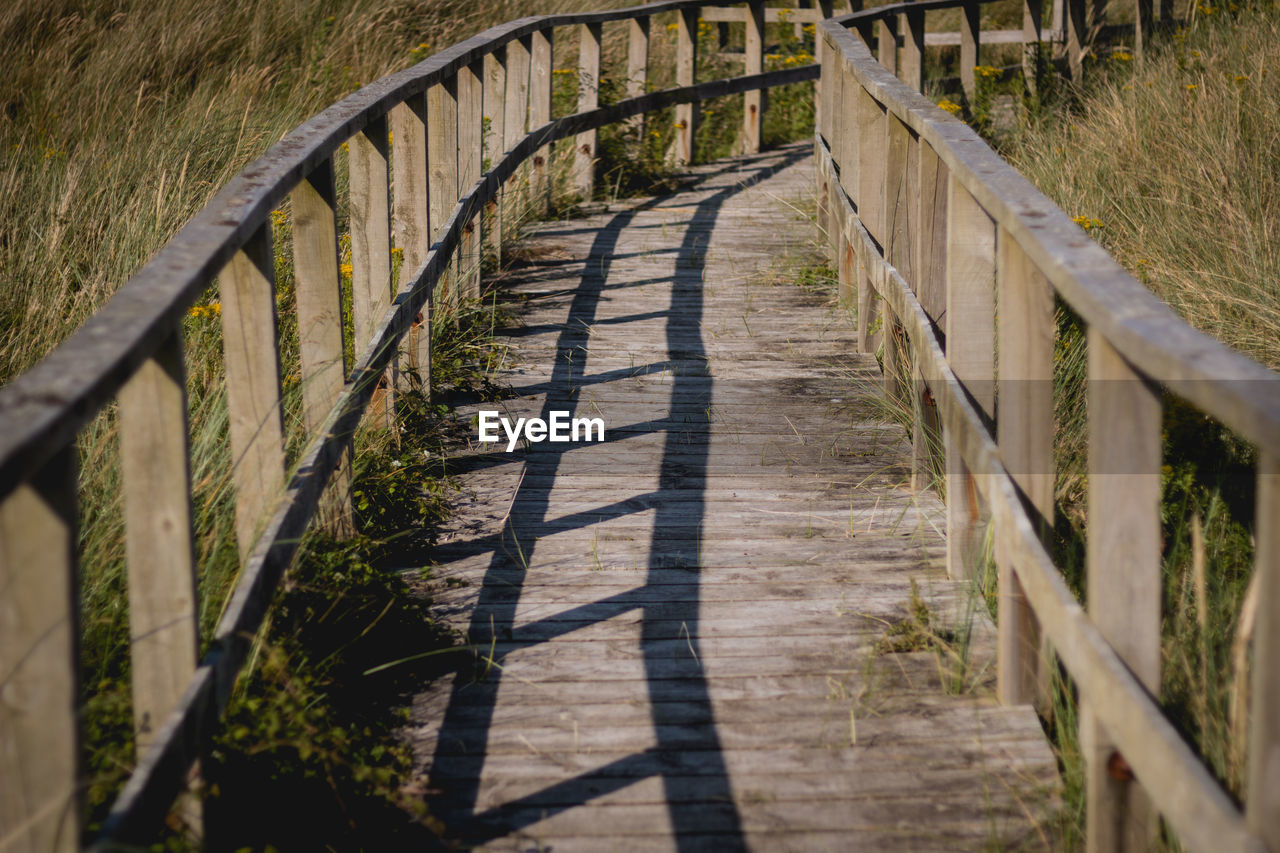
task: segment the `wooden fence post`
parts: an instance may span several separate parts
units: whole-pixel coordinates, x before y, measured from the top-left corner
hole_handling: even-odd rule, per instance
[[[1135,28],[1134,47],[1136,55],[1141,58],[1148,40],[1152,31],[1153,21],[1153,0],[1135,0],[1136,4],[1135,15]]]
[[[1044,542],[1053,525],[1054,511],[1053,403],[1054,297],[1052,288],[1004,228],[997,233],[998,375],[999,408],[997,430],[999,447],[1005,467],[1041,521],[1040,533]],[[1006,534],[1000,533],[995,544],[998,569],[998,694],[1004,705],[1045,701],[1039,623],[1028,604],[1003,542]]]
[[[744,48],[745,74],[758,74],[764,71],[764,48],[765,14],[763,0],[753,0],[747,4],[744,15],[745,27]],[[753,154],[760,152],[763,115],[767,94],[762,88],[744,92],[743,135],[742,153]],[[819,103],[815,108],[822,109]]]
[[[628,48],[626,96],[632,98],[643,96],[647,87],[648,58],[650,38],[650,19],[647,15],[628,20]],[[645,123],[643,114],[627,119],[627,125],[642,144]]]
[[[857,105],[856,122],[857,194],[858,216],[870,234],[882,247],[886,241],[884,217],[884,195],[886,168],[887,110],[859,84],[855,82]]]
[[[428,188],[426,122],[427,111],[425,95],[416,95],[393,108],[390,113],[393,173],[395,190],[392,200],[392,222],[396,247],[402,251],[398,287],[406,284],[425,261],[431,242],[428,211]],[[408,367],[416,376],[416,382],[421,393],[430,398],[431,344],[431,314],[433,309],[434,294],[429,291],[426,303],[412,325],[408,346]]]
[[[499,161],[505,152],[505,120],[506,58],[506,46],[484,57],[483,118],[488,120],[488,131],[483,141],[483,152],[491,170]],[[489,224],[484,232],[484,242],[488,250],[499,264],[502,260],[503,230],[502,200],[505,190],[500,190],[497,196],[486,204]]]
[[[862,213],[859,192],[859,133],[861,86],[848,63],[839,58],[836,65],[839,79],[832,97],[839,97],[841,102],[839,113],[841,120],[833,128],[832,155],[839,165],[838,182],[850,199],[860,219]]]
[[[975,68],[980,63],[980,17],[981,7],[976,0],[967,0],[961,8],[960,41],[960,76],[963,90],[967,99],[972,103],[976,90]]]
[[[271,225],[267,222],[254,233],[228,264],[220,278],[224,356],[234,482],[236,486],[236,531],[242,563],[247,560],[253,548],[259,526],[265,522],[268,509],[285,485],[285,462],[280,381]]]
[[[458,71],[457,164],[458,172],[457,195],[459,199],[472,190],[481,177],[483,153],[483,108],[484,60],[477,60]],[[482,209],[477,207],[467,208],[461,242],[457,254],[458,298],[477,302],[480,293],[482,229]]]
[[[1045,61],[1041,54],[1042,28],[1042,0],[1023,0],[1023,46],[1022,65],[1025,85],[1032,94],[1036,92],[1038,76],[1041,64]]]
[[[343,323],[336,229],[336,195],[333,166],[330,158],[319,165],[295,187],[290,196],[293,213],[293,254],[304,420],[309,437],[316,435],[343,388],[346,374]],[[349,443],[327,487],[322,517],[326,527],[340,537],[354,533],[351,502],[351,453]]]
[[[899,15],[899,31],[903,37],[903,46],[902,59],[898,76],[908,85],[917,91],[923,92],[924,82],[924,48],[925,14],[922,10],[910,9]]]
[[[697,24],[698,8],[686,8],[677,11],[677,53],[676,86],[687,86],[696,83],[698,29]],[[675,161],[676,165],[687,165],[693,162],[696,127],[698,119],[698,105],[694,103],[677,104],[675,115],[676,124]]]
[[[914,277],[909,282],[923,309],[935,322],[945,317],[945,280],[947,201],[949,181],[947,169],[927,140],[917,138],[915,171],[916,175],[915,187],[918,193],[917,223],[912,244]],[[912,479],[913,489],[926,488],[935,481],[938,450],[942,445],[940,421],[935,400],[923,381],[917,364],[915,402],[917,428],[913,435],[913,452]]]
[[[530,46],[530,63],[527,78],[527,101],[520,106],[520,118],[517,139],[523,135],[524,118],[527,110],[527,119],[530,131],[552,121],[552,98],[553,30],[549,28],[532,34]],[[532,210],[535,216],[544,216],[549,212],[552,188],[551,175],[551,146],[547,145],[540,148],[533,158],[532,181]],[[512,132],[510,126],[507,131],[509,139]],[[511,71],[509,66],[508,75],[510,80]]]
[[[81,796],[80,771],[78,590],[76,576],[76,451],[72,444],[59,451],[41,470],[0,502],[0,630],[0,772],[0,838],[11,839],[6,849],[26,853],[68,852],[80,850]]]
[[[364,353],[390,304],[391,290],[390,199],[390,164],[387,120],[384,116],[373,120],[349,141],[350,222],[352,269],[352,312],[354,335],[354,348],[357,358]],[[399,365],[393,356],[391,367],[380,380],[369,407],[367,422],[380,428],[390,428],[394,412],[394,387]]]
[[[530,40],[518,39],[507,44],[503,132],[503,150],[510,151],[523,138],[527,130],[534,126],[529,111],[533,94],[530,88],[532,82]],[[507,217],[512,222],[520,222],[527,213],[521,208],[532,199],[528,189],[524,184],[530,177],[530,169],[522,165],[508,182],[504,190],[504,206],[514,200],[519,211],[515,218]],[[533,173],[538,173],[541,167],[538,158],[544,156],[542,148],[534,159]],[[539,213],[535,203],[534,216]]]
[[[897,48],[896,19],[887,17],[879,20],[876,25],[877,41],[877,58],[881,65],[892,73],[896,73],[897,67]]]
[[[1087,408],[1089,437],[1087,499],[1087,610],[1093,623],[1149,692],[1158,699],[1160,691],[1161,616],[1161,528],[1160,521],[1161,405],[1157,395],[1093,326],[1087,332],[1088,360]],[[1090,851],[1146,850],[1153,843],[1158,824],[1154,809],[1093,714],[1092,704],[1107,701],[1107,697],[1082,696],[1080,736],[1087,767],[1086,785],[1087,845]]]
[[[950,179],[947,218],[945,343],[947,362],[988,419],[994,415],[995,389],[995,222],[952,174]],[[948,573],[954,578],[969,578],[980,568],[983,546],[983,522],[974,478],[961,457],[955,436],[944,430],[946,458],[947,554]]]
[[[579,25],[578,112],[595,109],[598,105],[602,24],[597,23]],[[575,146],[574,169],[574,191],[586,202],[593,198],[597,134],[594,128],[578,134]]]
[[[1081,78],[1084,50],[1087,39],[1086,0],[1063,0],[1066,4],[1065,16],[1067,57],[1068,61],[1068,76],[1073,81],[1079,83]]]
[[[428,88],[427,93],[427,147],[430,244],[434,244],[438,233],[448,218],[457,201],[458,173],[458,74]],[[456,264],[452,263],[441,276],[435,288],[446,317],[456,322],[458,301],[455,281],[457,273]]]
[[[1249,735],[1247,784],[1245,801],[1247,826],[1272,850],[1280,850],[1280,718],[1275,711],[1280,705],[1280,459],[1268,452],[1259,452],[1257,476],[1255,570],[1258,586],[1251,688],[1251,727]]]
[[[815,141],[815,155],[819,164],[818,175],[817,215],[819,231],[826,237],[829,258],[833,266],[839,268],[841,261],[840,231],[835,224],[836,212],[832,200],[832,185],[835,179],[835,152],[832,130],[839,120],[837,115],[840,105],[836,100],[840,78],[839,70],[840,62],[826,32],[819,29],[816,42],[824,47],[820,51],[820,75],[815,106],[816,133],[820,141]],[[825,162],[820,150],[824,142],[833,162]]]
[[[178,702],[194,672],[198,653],[197,589],[194,562],[186,395],[181,331],[178,327],[155,353],[119,391],[120,453],[126,532],[132,696],[137,755],[141,757],[154,740],[155,733]]]
[[[883,208],[884,216],[883,246],[886,259],[908,283],[914,281],[914,253],[912,249],[916,228],[919,191],[914,185],[918,180],[918,157],[913,146],[918,144],[909,128],[896,116],[886,111],[885,123]],[[903,387],[910,379],[906,374],[909,365],[907,353],[902,348],[905,334],[886,300],[884,304],[884,387],[890,399],[899,403],[904,401]],[[887,274],[884,283],[887,288],[890,284]]]

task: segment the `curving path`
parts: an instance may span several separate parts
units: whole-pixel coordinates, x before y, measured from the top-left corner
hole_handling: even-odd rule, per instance
[[[605,419],[604,443],[461,446],[449,461],[464,494],[425,582],[438,616],[468,636],[477,649],[475,663],[422,688],[410,730],[431,808],[453,840],[497,851],[969,849],[1052,846],[1058,770],[1032,709],[1000,707],[993,697],[995,635],[983,603],[944,573],[944,510],[936,496],[909,490],[910,446],[902,428],[886,417],[876,362],[856,354],[853,322],[822,292],[795,286],[787,277],[817,257],[802,210],[812,206],[813,168],[807,145],[698,168],[683,192],[615,205],[586,219],[542,224],[522,246],[523,258],[503,283],[520,323],[505,332],[516,359],[500,378],[513,389],[504,402],[460,409],[468,420],[481,408],[500,408],[512,419],[562,412]],[[913,584],[941,646],[890,630],[910,617]]]

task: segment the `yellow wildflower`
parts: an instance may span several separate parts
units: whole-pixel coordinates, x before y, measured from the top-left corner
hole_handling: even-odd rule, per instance
[[[1188,91],[1194,91],[1198,89],[1198,84],[1186,84],[1185,89]]]
[[[938,102],[937,106],[941,109],[953,115],[958,116],[963,109],[961,105],[945,98]]]
[[[1111,53],[1110,58],[1111,60],[1116,61],[1127,62],[1132,61],[1133,57],[1129,52],[1122,50],[1116,50]]]
[[[974,71],[977,76],[986,79],[992,79],[996,78],[1001,74],[1000,69],[990,66],[978,65],[980,66],[975,66]]]
[[[1095,218],[1084,216],[1074,216],[1072,221],[1081,226],[1084,230],[1088,231],[1105,227],[1103,222]]]
[[[342,276],[347,277],[351,277],[353,273],[353,268],[352,264],[342,264],[340,267],[340,272]]]

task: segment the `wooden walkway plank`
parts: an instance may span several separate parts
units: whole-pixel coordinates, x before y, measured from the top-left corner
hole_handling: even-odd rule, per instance
[[[513,356],[499,378],[511,391],[500,401],[458,405],[456,416],[468,434],[445,461],[461,490],[421,584],[436,617],[471,641],[453,656],[450,674],[422,687],[406,735],[421,763],[422,785],[449,838],[485,850],[938,849],[1049,845],[1058,771],[1031,707],[998,705],[994,698],[996,631],[969,584],[946,577],[945,509],[935,495],[910,491],[911,448],[903,429],[888,417],[875,358],[857,353],[857,326],[826,294],[794,286],[788,272],[818,257],[796,210],[812,192],[811,158],[799,146],[696,168],[691,185],[673,196],[612,204],[590,218],[536,228],[518,264],[498,284],[520,322],[504,332]],[[562,411],[605,420],[604,442],[483,444],[476,439],[481,410],[516,420]],[[910,643],[892,652],[891,628],[910,623],[913,594],[950,652]]]

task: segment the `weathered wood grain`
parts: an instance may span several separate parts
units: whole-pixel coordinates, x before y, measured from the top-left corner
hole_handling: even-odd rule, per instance
[[[351,139],[349,146],[349,213],[352,267],[352,308],[354,348],[357,355],[363,352],[374,336],[378,323],[390,306],[392,273],[390,215],[390,150],[387,121],[385,117],[371,123]],[[397,365],[394,360],[371,404],[367,423],[388,430],[394,411],[394,391],[397,375]]]

